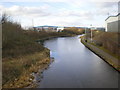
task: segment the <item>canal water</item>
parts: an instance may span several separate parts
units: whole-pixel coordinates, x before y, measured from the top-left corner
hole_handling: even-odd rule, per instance
[[[103,60],[92,52],[87,48],[80,42],[80,36],[77,36],[73,37],[62,37],[56,38],[49,40],[45,41],[44,45],[51,50],[51,57],[54,57],[54,61],[49,67],[49,69],[48,69],[43,72],[43,78],[41,82],[39,83],[38,88],[117,88],[118,86],[118,77],[119,73],[109,65]]]

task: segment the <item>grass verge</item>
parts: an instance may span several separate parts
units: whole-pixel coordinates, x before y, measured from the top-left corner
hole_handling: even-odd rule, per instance
[[[47,50],[46,48],[45,50],[39,53],[38,52],[34,54],[21,57],[21,58],[9,60],[10,61],[4,61],[3,64],[3,79],[4,77],[3,82],[3,88],[21,88],[29,86],[33,81],[34,77],[30,74],[32,73],[36,73],[39,69],[43,69],[44,66],[50,63],[49,52],[48,48]]]
[[[120,58],[115,57],[115,56],[110,54],[110,52],[109,51],[105,49],[95,45],[95,44],[88,42],[86,43],[84,39],[84,35],[82,38],[81,36],[81,42],[89,49],[93,52],[100,57],[110,65],[118,71],[120,72],[119,59]],[[115,64],[113,60],[108,56],[106,56],[99,51],[95,49],[96,48],[97,48],[101,50],[102,50],[102,51],[107,53],[111,56],[117,59],[118,59],[118,64]],[[93,45],[95,47],[95,48],[92,47],[90,46]],[[88,43],[88,44],[87,45],[87,43]],[[90,44],[90,45],[89,46],[89,44]],[[108,52],[109,52],[109,53],[108,53]]]

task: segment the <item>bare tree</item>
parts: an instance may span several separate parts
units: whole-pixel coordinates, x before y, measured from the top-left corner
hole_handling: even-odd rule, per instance
[[[9,21],[10,16],[8,14],[4,13],[3,13],[0,19],[0,23],[2,23],[2,24],[8,21]]]

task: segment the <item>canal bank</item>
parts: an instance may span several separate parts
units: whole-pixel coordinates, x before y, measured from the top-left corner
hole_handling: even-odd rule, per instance
[[[10,74],[3,77],[7,77],[6,78],[10,76],[12,77],[15,76],[15,78],[11,80],[7,80],[9,81],[2,86],[4,88],[26,88],[24,87],[35,88],[36,86],[36,78],[35,78],[38,73],[39,73],[39,76],[42,76],[42,74],[44,71],[44,70],[48,68],[50,64],[53,60],[50,57],[50,50],[44,47],[43,45],[44,41],[55,38],[60,37],[70,37],[73,35],[63,35],[59,36],[53,36],[47,37],[37,40],[38,43],[41,44],[44,49],[43,51],[37,52],[35,53],[22,56],[19,58],[15,58],[11,59],[8,63],[8,60],[5,61],[5,59],[3,63],[2,62],[3,66],[3,67],[7,67],[10,68],[7,70],[7,68],[3,70],[7,71],[6,72],[10,72]],[[13,76],[11,72],[14,72],[14,74]],[[8,71],[10,69],[11,71]],[[20,75],[17,75],[18,74]]]
[[[39,70],[43,71],[48,65],[49,67],[50,61],[51,63],[50,58],[50,50],[46,48],[45,49],[45,50],[41,52],[39,52],[29,55],[22,56],[21,58],[17,58],[10,60],[12,61],[6,62],[5,61],[2,63],[5,68],[6,64],[9,68],[8,71],[9,69],[8,73],[11,72],[15,71],[15,70],[17,71],[13,73],[15,74],[14,76],[18,74],[21,74],[18,76],[15,77],[17,78],[10,80],[1,87],[4,88],[24,88],[30,86],[30,87],[34,87],[36,85],[33,83],[35,79],[34,74],[36,74]],[[9,77],[10,75],[12,78],[13,74],[12,76],[11,73],[7,75],[5,75]]]
[[[115,69],[120,72],[120,66],[119,61],[120,63],[119,59],[112,56],[108,53],[104,51],[98,47],[93,44],[90,43],[85,41],[83,36],[82,38],[81,36],[81,41],[85,46],[86,47],[89,49],[101,58]]]

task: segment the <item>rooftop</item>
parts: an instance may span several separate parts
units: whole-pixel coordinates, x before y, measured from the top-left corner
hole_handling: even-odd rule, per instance
[[[118,17],[120,14],[119,12],[116,16],[110,16],[106,19],[105,20],[105,21],[111,17]]]

